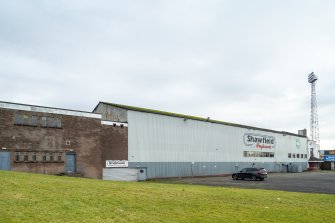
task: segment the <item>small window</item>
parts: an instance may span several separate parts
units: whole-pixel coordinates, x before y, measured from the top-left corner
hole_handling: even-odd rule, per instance
[[[42,118],[42,123],[41,121],[42,127],[46,127],[46,117],[44,115]]]
[[[295,156],[297,155],[293,153],[293,158],[297,157]]]
[[[62,128],[62,117],[59,115],[57,118],[56,123],[57,121],[56,125],[57,123],[57,128]]]
[[[274,152],[271,152],[270,155],[270,157],[274,157]]]
[[[291,153],[288,153],[288,158],[291,158]]]
[[[36,161],[37,159],[37,157],[36,152],[32,152],[32,161]]]
[[[47,161],[47,153],[43,153],[42,159],[43,161]]]
[[[304,158],[308,159],[307,158],[307,154],[304,154]]]
[[[51,128],[55,127],[54,117],[50,117],[49,120],[49,127],[53,127]]]
[[[16,113],[15,116],[15,123],[16,125],[20,125],[21,123],[21,118],[20,114]]]
[[[66,140],[66,145],[70,145],[71,144],[70,140]]]
[[[15,152],[15,161],[20,161],[20,152]]]
[[[58,158],[57,159],[58,161],[62,161],[62,153],[58,153]]]
[[[300,157],[303,158],[303,154],[302,153]]]
[[[24,152],[24,161],[28,161],[28,157],[29,158],[28,152]]]
[[[54,154],[52,153],[50,153],[49,159],[50,161],[54,161]]]
[[[32,118],[32,124],[33,126],[37,126],[38,124],[38,120],[36,115],[33,115]]]
[[[299,154],[297,154],[297,158],[299,158]]]
[[[29,121],[29,116],[27,115],[23,115],[23,125],[29,125],[30,124]]]

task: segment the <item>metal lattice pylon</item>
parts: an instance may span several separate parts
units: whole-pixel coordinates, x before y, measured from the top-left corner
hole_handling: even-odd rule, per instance
[[[316,82],[318,79],[318,77],[312,72],[308,77],[308,82],[311,83],[311,109],[310,128],[310,140],[314,141],[317,145],[318,144],[320,143],[319,134],[318,117],[317,110],[316,89]]]

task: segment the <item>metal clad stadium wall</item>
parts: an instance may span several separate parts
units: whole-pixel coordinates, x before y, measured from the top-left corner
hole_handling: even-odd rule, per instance
[[[127,114],[128,120],[128,153],[129,167],[147,167],[147,178],[189,176],[215,175],[229,173],[239,170],[244,167],[249,167],[252,165],[266,168],[270,172],[281,172],[286,171],[287,165],[295,165],[300,166],[302,170],[307,169],[307,158],[288,158],[288,153],[307,154],[307,138],[294,135],[289,135],[285,133],[276,133],[272,131],[263,131],[251,128],[245,128],[190,119],[136,111],[128,110]],[[244,140],[245,134],[275,138],[275,145],[271,148],[258,148],[246,144]],[[244,151],[250,151],[273,152],[275,157],[244,157]]]

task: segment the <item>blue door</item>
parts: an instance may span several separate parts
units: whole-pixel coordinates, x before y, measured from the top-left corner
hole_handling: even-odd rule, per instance
[[[72,153],[70,154],[66,154],[66,172],[69,173],[75,173],[76,171],[76,154]]]
[[[10,152],[0,152],[0,170],[10,170]]]

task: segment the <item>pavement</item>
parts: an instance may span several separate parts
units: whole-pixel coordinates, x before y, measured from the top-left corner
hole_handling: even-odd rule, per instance
[[[233,180],[231,176],[219,177],[201,177],[179,178],[174,178],[164,182],[177,183],[182,183],[198,185],[216,186],[231,187],[243,188],[258,189],[263,189],[276,190],[296,192],[319,193],[326,194],[335,194],[335,171],[310,171],[312,172],[292,173],[268,173],[268,177],[263,181],[241,180]]]

